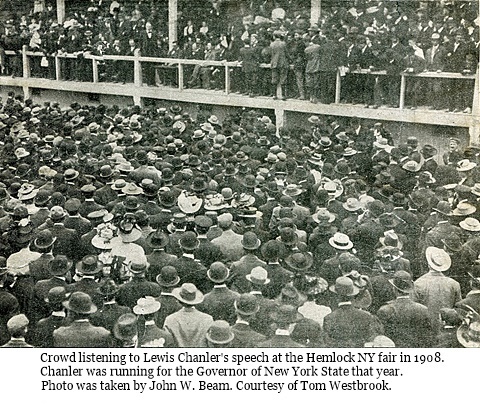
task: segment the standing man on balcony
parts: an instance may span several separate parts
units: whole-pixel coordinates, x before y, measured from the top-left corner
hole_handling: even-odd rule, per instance
[[[283,32],[278,30],[273,32],[274,40],[269,47],[264,49],[265,54],[270,56],[270,61],[272,76],[272,84],[273,98],[277,100],[277,89],[279,85],[281,89],[282,99],[286,101],[286,85],[285,87],[289,67],[287,53],[286,44],[283,38]]]
[[[425,56],[426,62],[426,71],[441,73],[445,68],[445,64],[447,52],[444,46],[440,44],[440,36],[437,32],[431,35],[431,42],[432,46],[426,50]],[[433,99],[433,108],[437,110],[442,109],[443,102],[442,97],[444,92],[443,89],[442,80],[436,79],[430,79],[427,86],[426,91]]]
[[[257,79],[260,67],[260,57],[259,48],[251,46],[249,37],[244,39],[244,47],[240,49],[240,55],[239,59],[242,64],[242,69],[243,77],[245,88],[246,93],[251,97],[258,93],[257,84]]]
[[[306,62],[305,57],[305,48],[306,48],[304,39],[302,37],[302,31],[295,31],[293,40],[290,43],[290,48],[289,55],[291,59],[293,66],[296,82],[298,92],[298,96],[301,100],[305,100],[305,90],[304,86]]]
[[[140,48],[141,56],[152,57],[158,57],[159,49],[157,45],[157,34],[153,30],[152,24],[148,21],[145,25],[145,31],[141,33],[140,44],[139,42]],[[155,71],[154,64],[145,62],[142,65],[143,76],[144,80],[147,85],[152,86],[156,85],[155,76]]]

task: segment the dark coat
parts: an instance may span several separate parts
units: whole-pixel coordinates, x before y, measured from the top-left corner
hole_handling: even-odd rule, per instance
[[[81,321],[75,321],[69,326],[59,328],[53,332],[54,347],[63,347],[70,348],[74,347],[83,348],[107,348],[113,346],[111,334],[109,331],[102,327],[95,327],[88,321],[79,320]]]
[[[128,282],[120,286],[116,300],[119,305],[125,306],[131,309],[137,304],[138,299],[148,296],[156,297],[160,296],[161,290],[160,286],[156,283],[148,281],[144,278],[140,278],[134,277]]]
[[[224,320],[231,324],[235,323],[236,317],[234,302],[240,295],[236,292],[232,291],[224,285],[215,285],[213,289],[204,296],[204,300],[198,307],[199,310],[212,316],[213,320]]]
[[[266,340],[265,336],[255,331],[247,324],[240,323],[236,323],[230,328],[234,334],[234,338],[231,347],[234,348],[251,348],[255,347],[260,343]]]

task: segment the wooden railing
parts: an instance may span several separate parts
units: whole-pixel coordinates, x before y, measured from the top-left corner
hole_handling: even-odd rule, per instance
[[[83,53],[83,59],[91,60],[92,66],[92,83],[99,83],[99,63],[114,61],[133,62],[133,84],[138,87],[142,86],[142,63],[154,63],[160,67],[176,66],[177,72],[177,86],[180,91],[185,90],[185,77],[184,70],[185,66],[220,67],[224,69],[224,92],[230,95],[232,82],[231,77],[233,69],[241,68],[242,64],[236,61],[231,62],[227,61],[213,61],[186,59],[149,57],[141,56],[139,51],[136,51],[134,56],[103,55],[99,56],[87,53]],[[475,71],[470,74],[466,75],[458,73],[442,72],[424,72],[416,74],[403,72],[399,74],[401,78],[400,91],[398,95],[399,105],[399,109],[404,109],[407,81],[409,77],[422,78],[475,80]],[[58,82],[62,80],[61,59],[77,59],[78,55],[72,54],[58,53],[54,55],[46,55],[40,52],[35,52],[29,51],[25,45],[21,52],[23,64],[23,78],[31,78],[31,73],[30,58],[47,56],[55,61],[55,78]],[[336,105],[341,102],[341,98],[342,76],[339,68],[336,77],[335,100]],[[380,76],[387,76],[387,71],[354,70],[347,74],[358,74]],[[261,69],[270,69],[270,64],[260,64]],[[6,51],[6,55],[14,55],[15,53],[11,51]],[[474,95],[472,92],[472,100]]]

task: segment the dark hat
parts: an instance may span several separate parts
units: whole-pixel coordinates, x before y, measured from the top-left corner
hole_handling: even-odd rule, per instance
[[[64,206],[65,210],[69,213],[77,213],[81,205],[81,201],[79,199],[75,198],[71,198],[66,201]]]
[[[158,231],[152,232],[147,236],[146,241],[149,246],[155,249],[165,248],[164,247],[169,244],[169,239],[167,235],[161,230],[156,230]]]
[[[101,271],[103,266],[101,262],[99,261],[97,256],[93,255],[87,255],[79,262],[77,263],[76,268],[77,272],[78,272],[84,275],[92,275],[97,273]]]
[[[159,201],[162,206],[166,208],[169,208],[175,205],[177,201],[176,202],[176,197],[173,191],[169,190],[164,190],[166,191],[160,191],[159,194]]]
[[[259,248],[261,244],[261,242],[258,238],[256,234],[252,232],[246,232],[243,236],[242,241],[242,245],[244,249],[249,250],[255,250]]]
[[[113,175],[113,171],[111,167],[108,165],[103,165],[100,169],[99,173],[100,177],[105,178],[111,177]]]
[[[438,152],[436,148],[433,146],[429,144],[425,144],[421,150],[421,152],[424,156],[429,157],[435,156],[437,153]]]
[[[147,271],[150,264],[145,260],[141,260],[137,261],[131,262],[129,264],[129,269],[132,274],[142,274],[146,272]]]
[[[329,287],[330,291],[331,291],[341,296],[346,297],[351,297],[356,296],[359,292],[358,286],[355,286],[353,281],[350,277],[343,276],[336,279],[335,284]]]
[[[195,233],[191,231],[186,231],[181,237],[179,241],[179,244],[181,248],[187,251],[192,251],[198,248],[199,242]]]
[[[213,221],[209,217],[202,215],[198,215],[200,216],[196,216],[194,222],[195,222],[195,226],[206,229],[208,229],[213,225]]]
[[[87,184],[82,187],[81,188],[81,192],[86,193],[94,193],[96,191],[96,187],[94,185],[90,184]]]
[[[227,344],[233,340],[235,336],[231,329],[229,324],[224,320],[215,320],[209,328],[206,334],[206,339],[210,342],[216,344]]]
[[[113,328],[113,333],[116,338],[123,341],[130,341],[136,336],[138,332],[137,327],[137,316],[132,313],[127,313],[120,316],[117,320]]]
[[[452,209],[450,205],[447,201],[439,201],[437,205],[433,210],[443,215],[447,216],[451,216],[452,214]]]
[[[208,185],[207,184],[203,177],[197,177],[193,179],[193,183],[192,184],[191,189],[196,192],[202,192],[206,190]]]
[[[114,280],[110,279],[106,281],[100,286],[99,291],[105,298],[110,299],[115,296],[118,293],[119,289]]]
[[[127,211],[136,211],[139,207],[140,205],[136,196],[131,195],[126,197],[123,203]]]
[[[280,325],[286,325],[296,323],[304,317],[299,313],[298,314],[297,308],[291,305],[280,305],[276,310],[272,312],[270,316],[274,322]]]
[[[253,295],[248,293],[244,293],[237,298],[234,303],[235,308],[238,313],[245,316],[250,316],[255,314],[259,309],[257,298]]]
[[[409,292],[413,290],[413,283],[412,276],[407,272],[403,270],[399,270],[394,273],[393,277],[389,281],[395,288],[402,292],[408,293]]]
[[[172,291],[172,295],[177,298],[180,302],[190,305],[194,305],[198,304],[202,302],[204,297],[202,293],[197,288],[194,284],[190,283],[184,283],[180,288],[176,288]]]
[[[79,172],[73,169],[67,169],[64,173],[64,178],[66,181],[70,181],[75,179],[79,176]]]
[[[61,276],[66,274],[72,266],[73,262],[69,260],[66,256],[62,255],[56,255],[49,263],[49,267],[48,269],[50,274],[54,276]]]
[[[95,304],[93,304],[91,297],[87,293],[81,292],[73,292],[70,296],[69,300],[63,303],[64,307],[73,312],[83,314],[91,314],[96,312],[97,308]]]
[[[284,251],[285,251],[284,245],[280,242],[276,240],[270,240],[264,244],[261,249],[262,254],[265,260],[270,261],[277,259],[282,256],[284,255]]]
[[[210,265],[209,271],[208,269],[207,273],[208,277],[212,282],[220,284],[225,282],[229,275],[229,269],[223,263],[219,262],[215,262]]]
[[[44,206],[50,199],[50,192],[44,189],[40,189],[35,197],[35,199],[34,201],[36,206]]]
[[[285,264],[290,268],[297,272],[308,270],[313,264],[313,257],[310,253],[306,252],[298,252],[288,256],[285,260]]]
[[[160,272],[156,277],[156,281],[160,286],[167,287],[171,287],[175,286],[180,282],[180,278],[175,267],[167,265],[169,266],[166,266],[162,267]]]
[[[295,286],[290,284],[286,284],[282,289],[280,295],[276,300],[281,304],[287,305],[291,305],[297,307],[301,306],[306,300],[305,296],[301,295]]]
[[[62,286],[52,287],[48,292],[47,297],[44,299],[46,303],[55,304],[57,304],[65,302],[68,298],[70,294],[68,293],[67,292],[66,288]]]
[[[56,236],[54,238],[50,230],[46,229],[47,230],[43,230],[37,234],[37,237],[35,238],[34,245],[39,248],[47,248],[53,245],[56,240]]]

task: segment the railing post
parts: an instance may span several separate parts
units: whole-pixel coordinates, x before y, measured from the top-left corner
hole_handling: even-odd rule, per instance
[[[183,66],[181,62],[179,62],[178,65],[178,86],[179,90],[183,90],[184,88],[184,73]]]
[[[336,75],[336,80],[335,99],[335,104],[339,104],[340,103],[341,89],[341,78],[340,69],[337,68]]]
[[[60,81],[61,79],[61,67],[60,62],[61,64],[61,58],[57,55],[55,55],[55,76],[57,81]]]
[[[230,68],[228,65],[228,63],[226,63],[225,66],[225,93],[228,95],[230,92],[230,85],[231,87],[230,78],[231,80],[230,73]]]
[[[93,79],[93,83],[97,83],[99,82],[98,67],[98,60],[94,58],[92,58],[92,65]]]
[[[281,128],[284,126],[285,122],[285,110],[280,108],[275,108],[275,114],[276,122],[275,120],[276,128],[276,134],[279,135],[280,128]]]
[[[134,61],[134,82],[135,86],[139,87],[142,86],[142,69],[140,61],[138,58],[140,57],[140,50],[136,49],[134,53],[135,60]]]
[[[22,57],[23,77],[26,78],[30,78],[30,66],[29,59],[27,54],[28,46],[26,45],[25,44],[22,48]]]
[[[471,125],[469,129],[470,140],[470,144],[475,143],[480,143],[480,62],[477,66],[477,70],[475,76],[474,93],[473,97],[472,110],[472,118]]]
[[[400,94],[399,103],[399,107],[400,109],[404,109],[405,105],[405,101],[406,85],[406,74],[401,74]]]

